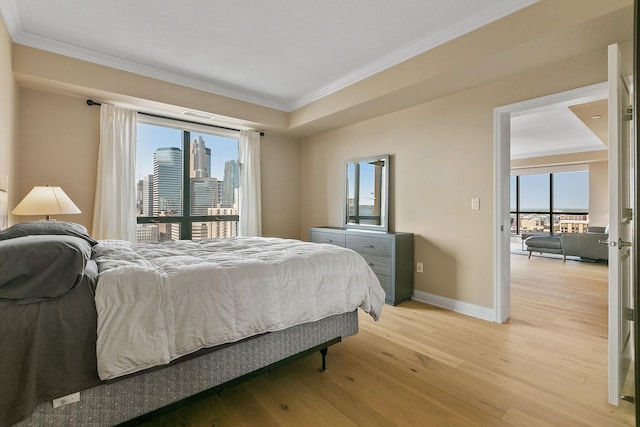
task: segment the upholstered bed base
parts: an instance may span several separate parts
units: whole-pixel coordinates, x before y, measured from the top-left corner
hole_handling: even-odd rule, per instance
[[[316,322],[300,325],[281,331],[261,335],[167,367],[163,369],[152,370],[79,392],[81,401],[54,409],[51,402],[41,403],[30,418],[15,425],[24,426],[64,426],[89,424],[93,426],[107,426],[128,422],[135,424],[153,418],[154,414],[161,413],[163,408],[196,395],[205,396],[210,389],[220,390],[227,385],[231,386],[252,373],[261,372],[266,368],[285,360],[294,360],[294,356],[307,354],[311,350],[319,349],[357,333],[358,324],[357,311],[332,316]]]

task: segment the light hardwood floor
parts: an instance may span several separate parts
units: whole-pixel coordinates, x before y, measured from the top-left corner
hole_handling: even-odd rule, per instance
[[[607,402],[607,265],[537,257],[512,255],[512,317],[506,324],[494,324],[415,302],[404,303],[397,307],[385,306],[381,320],[376,323],[361,312],[359,334],[329,348],[327,372],[319,373],[320,355],[310,356],[154,421],[154,425],[222,426],[384,426],[618,426],[635,425],[632,405],[611,406]]]

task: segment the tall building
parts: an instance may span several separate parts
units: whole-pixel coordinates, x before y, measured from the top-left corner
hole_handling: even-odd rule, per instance
[[[136,183],[136,213],[139,217],[143,212],[143,180],[138,180]]]
[[[159,242],[175,240],[180,240],[180,224],[170,223],[160,223],[162,224],[157,224],[158,228],[158,240]]]
[[[192,230],[191,240],[200,240],[207,239],[209,234],[209,227],[207,222],[195,222],[191,224]]]
[[[221,238],[236,237],[237,235],[238,221],[214,221],[208,223],[208,238]],[[207,215],[238,215],[237,203],[231,207],[221,208],[210,208]]]
[[[191,196],[191,215],[200,216],[204,216],[208,214],[208,209],[216,207],[218,198],[218,184],[216,178],[191,178],[190,182],[191,186],[190,190]]]
[[[216,207],[221,207],[223,202],[224,194],[224,181],[222,180],[218,180],[217,182],[218,186],[218,190],[217,201]]]
[[[211,149],[206,147],[202,136],[198,136],[197,139],[192,139],[190,146],[190,172],[189,176],[192,178],[207,178],[211,176]]]
[[[235,195],[235,191],[239,186],[239,173],[238,162],[235,160],[229,160],[225,162],[224,175],[223,195],[222,202],[221,206],[227,208],[233,207],[234,203],[237,202]]]
[[[176,147],[158,148],[154,153],[153,195],[153,216],[169,216],[182,215],[182,200],[181,196],[182,178],[182,150]]]
[[[153,183],[154,179],[154,175],[146,175],[142,180],[142,208],[141,212],[142,216],[149,217],[153,215],[153,202],[154,198],[153,193],[154,186]]]

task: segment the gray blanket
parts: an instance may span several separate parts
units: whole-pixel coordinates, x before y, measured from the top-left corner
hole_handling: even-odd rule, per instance
[[[89,261],[82,277],[58,298],[44,298],[40,303],[16,304],[0,308],[0,426],[7,426],[29,416],[38,403],[91,387],[99,384],[96,368],[96,313],[94,301],[94,291],[98,274],[97,267],[94,261]]]

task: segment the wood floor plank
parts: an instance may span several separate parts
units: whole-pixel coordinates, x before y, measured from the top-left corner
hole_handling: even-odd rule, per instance
[[[378,363],[372,364],[366,354],[356,355],[348,349],[346,351],[332,354],[329,377],[338,385],[368,406],[374,408],[386,418],[399,425],[421,425],[425,413],[430,414],[430,418],[434,423],[444,423],[452,418],[449,413],[424,396],[419,395],[404,382],[390,373],[391,369],[387,365],[383,370]]]
[[[396,425],[393,421],[387,418],[373,406],[369,405],[360,398],[359,394],[354,394],[346,390],[332,379],[334,370],[339,374],[343,371],[335,370],[332,365],[329,370],[322,372],[318,372],[310,375],[316,365],[312,358],[306,358],[305,360],[293,365],[289,368],[289,372],[298,380],[302,382],[328,402],[337,410],[349,418],[358,425],[364,425],[374,427],[390,427]],[[331,365],[334,351],[330,351],[329,356],[329,363]]]
[[[414,350],[397,345],[390,349],[385,341],[377,335],[366,336],[366,351],[349,351],[347,356],[358,360],[363,366],[361,370],[378,370],[380,366],[385,366],[386,383],[396,382],[422,399],[430,402],[441,410],[469,425],[475,422],[486,425],[507,425],[500,421],[508,406],[502,396],[487,389],[487,383],[468,376],[460,377],[458,368],[451,367]],[[414,414],[419,417],[422,413]]]
[[[353,426],[357,425],[339,412],[334,410],[329,410],[329,405],[301,382],[292,380],[290,375],[276,381],[270,381],[263,377],[255,378],[248,389],[254,398],[269,412],[271,416],[283,425],[315,426],[334,425]]]
[[[192,424],[194,425],[226,427],[228,422],[237,422],[240,426],[257,425],[267,427],[274,427],[280,425],[259,402],[254,399],[247,389],[247,386],[251,387],[249,383],[223,391],[218,397],[227,413],[231,414],[233,418],[221,419],[214,419],[213,423],[201,424]],[[198,417],[193,417],[193,420],[199,421]]]
[[[206,426],[298,426],[302,425],[359,426],[537,426],[580,425],[597,427],[635,426],[634,406],[623,401],[618,407],[607,404],[607,292],[607,265],[549,258],[511,255],[511,289],[512,317],[505,324],[495,324],[413,301],[394,307],[385,305],[380,322],[375,322],[363,312],[359,314],[360,332],[329,349],[327,372],[318,372],[320,357],[314,354],[203,401],[177,411],[158,421],[171,425]]]

